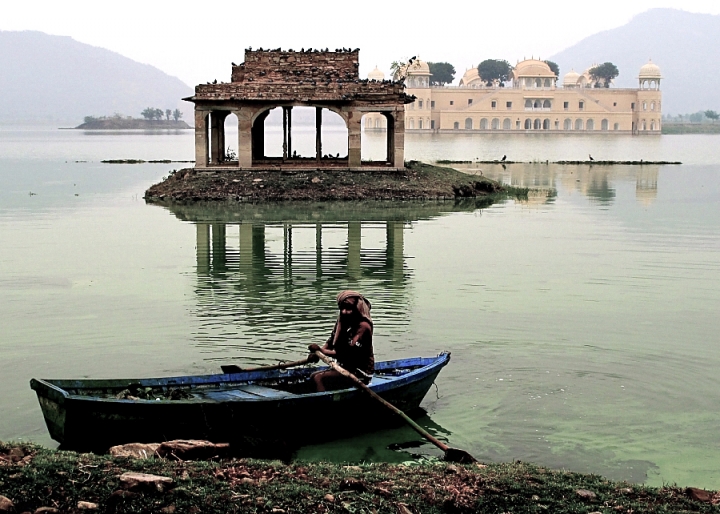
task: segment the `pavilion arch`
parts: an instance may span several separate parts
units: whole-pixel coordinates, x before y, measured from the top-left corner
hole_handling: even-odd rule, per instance
[[[472,118],[466,118],[465,121],[465,129],[468,130],[472,130],[473,126],[473,123]],[[483,126],[483,122],[484,120],[486,125],[487,123],[487,122],[484,118],[480,123],[480,127],[482,130]]]
[[[588,119],[586,123],[586,129],[587,131],[591,131],[594,130],[594,120],[592,119]]]
[[[550,119],[547,119],[547,118],[543,120],[542,127],[543,130],[550,130]]]
[[[415,121],[413,117],[409,118],[409,124],[408,128],[410,129],[414,129],[415,127]]]
[[[503,121],[503,127],[502,125],[503,130],[511,130],[512,128],[512,122],[509,118],[505,118]]]
[[[576,119],[575,124],[575,130],[581,131],[584,127],[584,123],[582,119]]]
[[[370,136],[365,134],[361,134],[361,138],[370,137],[376,138],[381,137],[384,133],[384,159],[378,159],[380,151],[377,144],[373,145],[377,148],[369,149],[370,145],[362,144],[363,152],[361,156],[361,166],[384,166],[391,165],[394,161],[394,148],[393,144],[394,138],[395,116],[392,112],[379,111],[365,112],[362,118],[369,117],[376,120],[381,120],[381,124],[386,127],[386,131],[378,131],[376,135]],[[370,155],[364,155],[366,152]]]
[[[349,131],[347,113],[331,106],[287,102],[280,105],[270,105],[255,112],[251,118],[251,148],[253,165],[263,164],[268,165],[279,160],[284,163],[301,164],[316,163],[320,162],[332,166],[342,165],[347,167],[348,161]],[[338,119],[337,126],[343,125],[347,136],[348,144],[333,149],[332,155],[328,152],[323,153],[323,136],[327,127],[323,125],[323,120],[328,115]],[[309,139],[306,131],[302,131],[293,141],[293,113],[303,121],[306,128],[308,120],[314,120],[315,128],[315,138]],[[281,136],[274,131],[266,132],[266,122],[268,118],[272,124],[283,126]]]
[[[526,118],[524,124],[524,129],[527,130],[531,130],[532,128],[532,120],[528,118]]]
[[[573,129],[572,119],[566,118],[564,121],[563,128],[564,130],[569,131]]]
[[[543,101],[543,109],[550,109],[552,105],[550,100],[548,99],[547,99]]]
[[[494,130],[499,130],[500,128],[500,120],[497,118],[493,118],[491,122],[491,129]]]
[[[459,130],[459,122],[455,121],[457,122],[454,122],[453,127],[454,130]]]
[[[542,121],[538,118],[534,120],[533,127],[534,130],[538,130],[542,129]]]
[[[653,131],[655,130],[655,121],[653,120],[651,120],[650,125],[650,130]]]
[[[609,129],[609,122],[607,119],[603,119],[601,122],[601,130],[604,131],[608,131]]]

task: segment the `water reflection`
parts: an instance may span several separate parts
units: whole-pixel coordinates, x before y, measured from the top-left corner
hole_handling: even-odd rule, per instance
[[[471,174],[480,174],[514,186],[539,190],[539,193],[528,195],[527,204],[543,205],[554,202],[555,196],[551,191],[560,189],[566,192],[577,191],[599,206],[606,207],[613,204],[617,196],[615,184],[621,182],[636,181],[636,200],[643,205],[650,205],[657,198],[659,165],[618,165],[614,166],[582,165],[560,165],[541,163],[511,164],[484,164],[458,165],[457,168]],[[545,190],[549,194],[541,194]]]
[[[460,202],[424,202],[392,203],[382,202],[262,205],[224,204],[187,205],[169,204],[164,206],[180,219],[194,223],[196,228],[195,316],[200,322],[193,338],[214,359],[226,359],[231,355],[246,362],[266,362],[301,355],[309,342],[323,342],[331,328],[336,311],[333,299],[340,289],[360,289],[373,302],[377,336],[382,341],[379,347],[399,347],[407,336],[411,304],[413,300],[413,272],[404,251],[404,232],[416,221],[456,211],[472,211],[486,204],[472,199]]]

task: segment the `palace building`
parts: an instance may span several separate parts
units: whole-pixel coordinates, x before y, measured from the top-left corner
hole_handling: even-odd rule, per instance
[[[588,69],[583,74],[572,71],[565,74],[560,85],[558,78],[545,62],[537,59],[528,59],[517,63],[508,84],[495,84],[488,86],[479,75],[476,67],[467,70],[457,86],[433,86],[430,81],[431,75],[428,64],[418,59],[404,69],[406,92],[417,99],[405,106],[405,129],[409,132],[505,132],[528,133],[543,131],[574,133],[660,134],[662,117],[661,113],[660,68],[651,61],[641,67],[638,77],[638,88],[620,88],[608,87],[592,78]],[[383,117],[368,114],[364,119],[364,130],[384,130]],[[384,80],[384,74],[377,68],[367,75],[370,80]]]

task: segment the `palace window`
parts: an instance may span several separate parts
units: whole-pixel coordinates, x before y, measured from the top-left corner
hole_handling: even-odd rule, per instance
[[[459,122],[454,122],[453,128],[454,130],[458,130],[459,128]]]
[[[613,107],[616,107],[617,106],[617,102],[613,102]]]
[[[635,102],[631,103],[631,110],[634,111],[635,109],[635,103],[633,103]]]
[[[563,103],[564,110],[566,110],[566,112],[569,108],[569,101],[568,103],[567,101]]]
[[[585,102],[581,101],[579,103],[579,110],[583,110],[584,108],[584,103]]]
[[[431,101],[430,103],[431,109],[434,109],[435,107],[435,101]]]
[[[468,105],[472,105],[473,101],[472,99],[468,99]]]
[[[512,103],[513,102],[509,101],[507,102],[506,103],[506,107],[508,110],[512,109]]]
[[[496,109],[497,105],[497,103],[494,99],[492,102],[491,100],[491,107],[492,109]]]
[[[435,120],[431,120],[431,127],[429,128],[434,129],[435,129]]]
[[[454,105],[454,101],[452,100],[451,99],[449,103],[451,106]]]
[[[423,100],[419,100],[418,103],[418,107],[419,109],[423,109]]]

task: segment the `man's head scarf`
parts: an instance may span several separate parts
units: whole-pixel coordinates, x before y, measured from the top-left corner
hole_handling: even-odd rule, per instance
[[[372,325],[373,323],[370,312],[371,308],[371,304],[361,293],[350,290],[341,291],[337,296],[337,303],[339,308],[346,299],[355,298],[356,302],[355,307],[360,317]],[[338,317],[335,328],[335,332],[333,340],[333,344],[336,343],[341,331],[341,318],[339,314]]]

